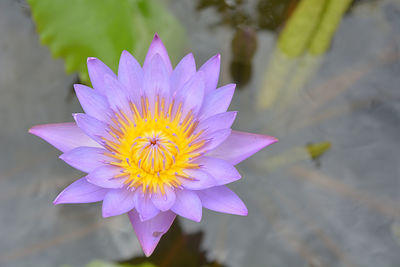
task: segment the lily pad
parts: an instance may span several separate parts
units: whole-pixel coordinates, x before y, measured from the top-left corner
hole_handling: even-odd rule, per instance
[[[77,71],[82,82],[89,84],[89,79],[86,67],[86,57],[97,57],[116,72],[120,54],[124,50],[128,50],[140,59],[144,58],[146,51],[155,32],[158,32],[168,48],[172,58],[179,58],[176,54],[181,52],[184,41],[184,31],[178,20],[157,0],[67,0],[28,0],[31,10],[42,44],[47,45],[55,58],[62,57],[65,61],[65,68],[67,73]]]

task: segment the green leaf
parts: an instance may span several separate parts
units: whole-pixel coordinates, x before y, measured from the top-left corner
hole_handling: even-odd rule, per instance
[[[325,142],[315,143],[311,143],[306,145],[306,149],[308,152],[311,158],[312,159],[314,160],[319,158],[327,151],[331,148],[331,142],[327,141]]]
[[[342,17],[349,7],[353,0],[330,0],[319,25],[318,29],[314,35],[312,40],[309,46],[309,52],[312,54],[319,55],[325,53],[328,49],[331,43],[331,41],[342,18]]]
[[[287,22],[279,38],[278,45],[282,52],[289,57],[294,58],[302,55],[305,51],[309,51],[311,54],[318,55],[325,53],[329,47],[332,39],[341,20],[344,14],[351,4],[352,0],[301,0],[293,13]]]
[[[282,52],[292,58],[300,56],[306,49],[313,35],[317,28],[325,6],[329,0],[301,0],[293,13],[287,22],[280,36],[278,41],[278,45]]]
[[[62,0],[28,0],[41,42],[49,47],[52,54],[55,58],[62,57],[65,61],[65,68],[68,73],[78,71],[81,81],[89,83],[86,65],[86,57],[96,57],[100,59],[116,72],[120,55],[123,50],[131,51],[139,60],[143,59],[154,33],[158,32],[169,50],[173,57],[182,50],[182,45],[184,41],[184,30],[177,20],[156,0]]]

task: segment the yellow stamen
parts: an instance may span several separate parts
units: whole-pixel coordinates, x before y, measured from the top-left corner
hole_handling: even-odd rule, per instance
[[[105,140],[105,147],[111,151],[105,155],[118,160],[109,164],[122,167],[122,172],[113,178],[118,178],[127,177],[124,183],[129,187],[134,188],[142,187],[143,192],[158,192],[165,193],[165,186],[178,187],[182,184],[179,179],[193,179],[184,173],[184,169],[194,169],[200,167],[191,161],[201,155],[193,152],[204,146],[205,140],[197,140],[202,132],[193,133],[198,124],[191,111],[186,114],[182,114],[182,103],[176,104],[173,99],[169,104],[164,98],[157,96],[154,105],[153,113],[149,109],[149,99],[142,97],[140,100],[140,108],[131,102],[129,105],[133,120],[125,113],[120,110],[112,119],[114,125],[109,126],[110,133],[114,140]],[[141,115],[139,111],[141,108]]]

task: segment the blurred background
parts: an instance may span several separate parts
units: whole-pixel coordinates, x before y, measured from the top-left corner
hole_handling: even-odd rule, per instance
[[[302,266],[400,266],[400,0],[170,0],[166,1],[144,0],[0,0],[0,267],[115,266],[224,266],[229,267]],[[102,219],[99,204],[65,205],[53,206],[52,201],[63,188],[83,175],[58,159],[60,152],[38,138],[28,134],[27,129],[36,124],[72,121],[71,113],[82,111],[71,87],[75,83],[89,83],[85,63],[88,56],[98,57],[115,70],[121,51],[126,48],[142,62],[154,32],[158,32],[165,43],[174,64],[186,53],[193,52],[199,66],[216,53],[222,53],[221,85],[235,81],[238,85],[230,110],[240,110],[233,129],[276,136],[280,141],[237,166],[244,179],[230,185],[248,206],[249,215],[245,217],[214,213],[205,209],[201,224],[179,218],[151,257],[145,260],[127,216]]]

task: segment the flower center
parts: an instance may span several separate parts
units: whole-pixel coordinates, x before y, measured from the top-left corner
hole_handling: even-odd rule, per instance
[[[175,160],[178,155],[178,147],[166,134],[161,131],[156,131],[152,130],[151,132],[145,133],[144,137],[138,137],[132,145],[131,148],[131,154],[129,159],[132,164],[137,164],[139,168],[148,173],[157,173],[162,172],[171,167],[171,165],[175,163]]]
[[[111,152],[106,154],[118,160],[109,164],[121,167],[121,173],[113,178],[117,179],[125,177],[125,184],[130,188],[137,188],[142,186],[143,191],[155,192],[160,191],[164,194],[164,186],[178,187],[181,184],[180,179],[192,179],[183,170],[188,169],[199,168],[197,164],[192,163],[193,160],[201,155],[198,150],[205,145],[205,140],[200,139],[201,131],[195,132],[198,123],[190,111],[186,114],[182,114],[182,104],[175,104],[173,100],[169,105],[165,105],[166,100],[157,97],[158,101],[154,105],[154,109],[149,109],[149,101],[145,98],[141,99],[141,109],[137,107],[134,103],[130,103],[130,111],[120,111],[112,117],[113,125],[109,126],[111,134],[114,140],[105,140],[105,147]]]

